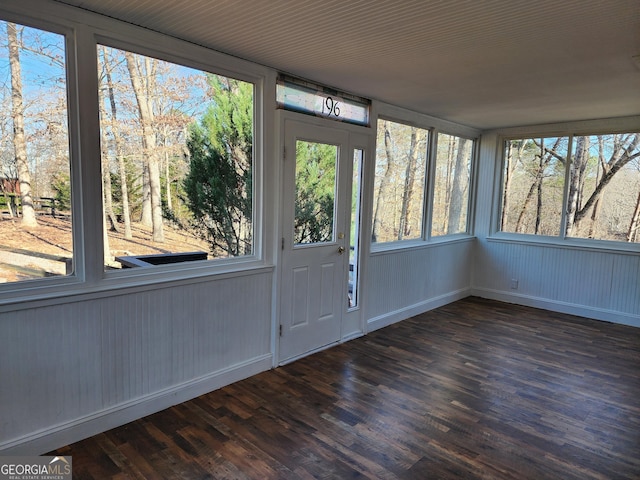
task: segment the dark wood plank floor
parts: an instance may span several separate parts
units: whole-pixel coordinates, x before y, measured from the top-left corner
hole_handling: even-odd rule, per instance
[[[74,479],[134,478],[219,479],[339,479],[360,478],[383,479],[640,479],[640,329],[474,298],[469,298],[374,332],[367,336],[251,378],[177,406],[58,450],[58,454],[73,455]]]

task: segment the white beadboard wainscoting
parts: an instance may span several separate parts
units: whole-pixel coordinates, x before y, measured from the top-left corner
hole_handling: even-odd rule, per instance
[[[477,237],[473,276],[472,294],[498,300],[640,327],[640,254],[633,246],[579,239],[540,238],[524,235],[496,233],[499,214],[502,163],[501,156],[503,138],[567,134],[579,131],[636,131],[640,126],[640,116],[626,118],[595,120],[536,126],[515,127],[499,131],[483,132],[478,159],[475,221],[474,230]]]
[[[607,321],[640,327],[640,255],[637,254],[551,245],[536,245],[490,239],[478,242],[473,285],[473,294],[484,297]],[[512,280],[517,281],[517,288],[512,284]]]
[[[366,289],[364,294],[366,306],[365,310],[368,321],[368,332],[408,318],[412,316],[465,297],[470,294],[472,265],[475,239],[468,237],[444,243],[432,243],[419,248],[402,249],[375,253],[370,256],[367,267]]]
[[[65,303],[0,313],[0,439],[0,453],[5,454],[28,454],[41,453],[155,412],[259,372],[271,368],[272,268],[259,273],[245,274],[222,279],[175,285],[167,284],[144,291],[126,292]]]

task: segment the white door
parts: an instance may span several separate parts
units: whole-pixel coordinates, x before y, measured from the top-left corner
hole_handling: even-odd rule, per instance
[[[348,133],[338,128],[285,119],[283,128],[284,132],[283,219],[279,315],[280,327],[279,360],[283,363],[340,341],[343,312],[347,312],[348,302],[346,283],[349,265],[348,227],[351,214],[349,195],[351,178],[351,166],[348,162]]]

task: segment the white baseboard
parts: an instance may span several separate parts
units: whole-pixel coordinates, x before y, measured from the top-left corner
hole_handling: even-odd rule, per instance
[[[367,321],[368,332],[383,328],[399,321],[405,320],[411,317],[448,304],[467,297],[471,295],[471,288],[465,288],[426,300],[413,305],[396,310],[373,318]]]
[[[489,289],[477,288],[473,288],[470,294],[474,296],[516,304],[527,306],[594,319],[636,327],[640,327],[640,315],[635,315],[622,312],[593,307],[572,303],[531,296],[509,292]]]
[[[39,455],[53,450],[157,412],[272,368],[272,354],[266,354],[250,360],[163,390],[105,409],[101,411],[0,444],[0,455]]]

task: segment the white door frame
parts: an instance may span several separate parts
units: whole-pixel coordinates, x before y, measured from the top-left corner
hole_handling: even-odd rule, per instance
[[[283,316],[282,308],[285,256],[291,251],[292,245],[286,245],[285,225],[290,225],[290,218],[284,218],[291,215],[291,206],[284,204],[289,201],[285,196],[286,189],[294,186],[285,185],[285,178],[290,182],[290,177],[285,176],[285,161],[295,162],[295,152],[287,152],[287,160],[284,159],[286,125],[303,125],[318,129],[334,130],[348,149],[340,155],[340,161],[345,163],[339,166],[338,181],[343,190],[338,194],[343,196],[343,204],[351,195],[352,161],[354,149],[359,149],[365,151],[365,157],[373,158],[370,147],[374,144],[375,138],[372,129],[283,110],[279,110],[276,115],[278,132],[278,149],[280,194],[277,231],[279,235],[277,243],[274,303],[275,320],[274,325],[274,366],[286,363],[341,342],[365,334],[364,317],[362,313],[362,302],[354,309],[347,308],[347,290],[348,260],[342,274],[341,288],[341,297],[337,300],[341,305],[339,333],[335,336],[335,341],[324,344],[292,356],[281,350],[280,341]],[[345,224],[336,226],[335,234],[344,233],[344,239],[336,238],[333,244],[336,250],[341,246],[347,249],[346,258],[348,259],[348,250],[351,241],[349,237],[350,223],[350,216],[342,212]],[[367,223],[363,218],[360,234],[361,253],[368,250],[363,239]],[[360,264],[360,270],[364,271],[363,258],[362,254]],[[365,188],[365,183],[361,178],[361,188]],[[348,206],[350,213],[350,200]]]

